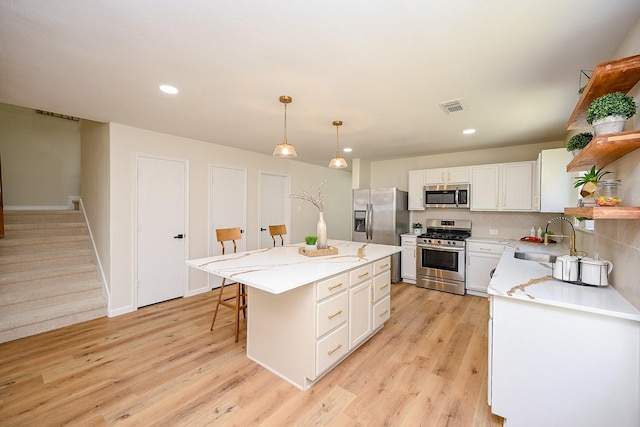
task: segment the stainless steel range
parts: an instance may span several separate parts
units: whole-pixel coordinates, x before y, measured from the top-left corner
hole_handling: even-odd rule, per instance
[[[417,238],[416,280],[416,286],[437,290],[449,292],[461,295],[465,295],[465,281],[466,239],[471,236],[471,221],[465,220],[427,220],[426,232]]]

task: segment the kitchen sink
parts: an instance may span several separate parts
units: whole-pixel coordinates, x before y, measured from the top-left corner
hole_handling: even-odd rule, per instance
[[[556,255],[552,255],[544,253],[534,252],[520,252],[518,251],[514,253],[514,257],[518,259],[533,261],[550,263],[554,263],[556,259]]]

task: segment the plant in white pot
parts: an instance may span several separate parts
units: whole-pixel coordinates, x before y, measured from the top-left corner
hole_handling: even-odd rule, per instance
[[[306,249],[309,250],[313,250],[317,249],[316,243],[317,241],[317,236],[305,236]]]
[[[596,135],[620,132],[624,129],[625,122],[636,113],[637,105],[632,97],[622,92],[614,92],[602,96],[594,100],[587,109],[586,118],[587,122],[593,126]]]
[[[567,151],[572,152],[574,158],[593,138],[593,134],[590,132],[583,132],[572,136],[566,143],[566,147]]]
[[[422,233],[423,226],[422,224],[418,222],[419,223],[413,223],[412,226],[413,233],[416,235],[418,235]]]

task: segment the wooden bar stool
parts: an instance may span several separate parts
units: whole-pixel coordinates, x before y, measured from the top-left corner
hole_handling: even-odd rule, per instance
[[[282,224],[280,225],[270,225],[269,227],[269,231],[271,235],[273,241],[273,245],[275,248],[276,244],[276,241],[275,236],[279,236],[281,241],[281,243],[282,247],[284,244],[283,239],[283,235],[287,235],[286,225]]]
[[[240,310],[245,318],[247,305],[246,298],[247,296],[245,286],[239,282],[234,283],[236,287],[234,296],[223,299],[223,292],[227,278],[223,278],[215,309],[211,326],[212,331],[217,315],[219,306],[222,305],[235,311],[235,342],[238,342],[239,330]],[[222,247],[222,254],[225,254],[225,242],[229,241],[233,242],[233,253],[237,252],[236,240],[240,240],[242,237],[240,227],[234,228],[216,229],[216,238]],[[228,302],[232,300],[234,302]],[[227,285],[232,286],[233,284]]]

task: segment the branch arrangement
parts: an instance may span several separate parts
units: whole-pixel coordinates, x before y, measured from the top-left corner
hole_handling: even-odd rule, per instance
[[[322,181],[315,192],[316,194],[315,196],[309,192],[305,191],[299,192],[294,192],[289,195],[292,199],[297,199],[310,202],[317,207],[320,212],[323,212],[324,201],[324,197],[321,191],[324,181]]]

